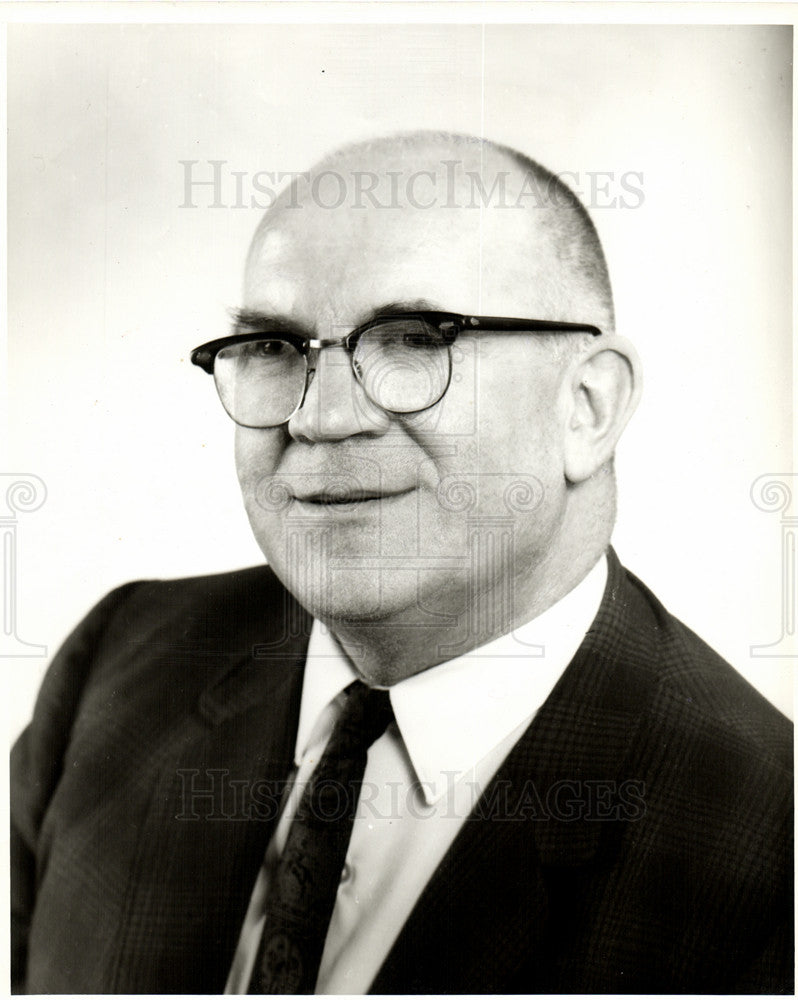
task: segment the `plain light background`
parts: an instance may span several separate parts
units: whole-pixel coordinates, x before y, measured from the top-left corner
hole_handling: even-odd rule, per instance
[[[210,188],[194,189],[195,208],[184,208],[184,160],[196,160],[195,179],[211,177],[210,160],[223,160],[224,202],[236,203],[233,170],[242,173],[245,200],[257,171],[300,171],[341,142],[412,128],[441,128],[480,134],[515,146],[556,172],[569,171],[573,187],[590,197],[590,173],[610,172],[609,194],[592,209],[613,276],[619,332],[636,341],[646,372],[644,400],[617,453],[620,505],[615,545],[623,562],[646,581],[662,601],[790,715],[793,660],[750,656],[750,647],[780,638],[783,583],[779,516],[757,510],[748,493],[757,476],[791,470],[791,218],[792,28],[759,26],[386,24],[18,25],[8,26],[8,416],[11,432],[6,471],[36,473],[47,485],[47,502],[35,513],[19,515],[17,587],[19,637],[55,649],[72,627],[108,589],[131,578],[180,576],[227,570],[262,561],[240,503],[232,456],[233,425],[221,411],[210,379],[188,363],[189,348],[226,332],[228,307],[237,305],[243,256],[261,213],[254,208],[212,208]],[[34,657],[10,661],[12,731],[19,731],[30,711],[47,660]],[[604,207],[631,173],[644,195],[637,208]]]

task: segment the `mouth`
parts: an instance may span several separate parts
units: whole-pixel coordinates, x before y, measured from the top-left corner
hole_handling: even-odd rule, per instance
[[[356,505],[370,505],[382,502],[388,502],[407,495],[412,492],[412,488],[392,491],[352,490],[344,488],[330,488],[332,489],[301,495],[296,495],[294,499],[303,504],[318,507],[352,507]]]

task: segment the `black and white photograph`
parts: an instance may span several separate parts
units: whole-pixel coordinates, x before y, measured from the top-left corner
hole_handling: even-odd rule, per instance
[[[794,994],[793,705],[798,605],[798,486],[793,459],[793,98],[794,8],[778,4],[141,3],[3,6],[5,229],[0,515],[3,560],[1,653],[7,684],[11,994],[493,994]]]

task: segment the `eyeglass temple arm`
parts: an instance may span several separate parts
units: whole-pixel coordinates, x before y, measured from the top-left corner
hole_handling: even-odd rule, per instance
[[[450,322],[442,324],[441,328],[455,326],[461,331],[467,329],[486,329],[498,332],[507,331],[546,332],[584,332],[596,337],[602,334],[601,329],[592,324],[542,320],[519,319],[504,317],[478,316],[460,316]]]

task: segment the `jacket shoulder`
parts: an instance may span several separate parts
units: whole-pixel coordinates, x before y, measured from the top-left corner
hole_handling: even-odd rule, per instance
[[[111,603],[112,614],[106,618],[102,640],[107,643],[117,642],[122,634],[126,641],[138,644],[168,642],[178,651],[235,653],[239,644],[242,649],[271,631],[273,625],[282,623],[287,615],[302,615],[295,602],[268,565],[262,565],[231,572],[174,579],[145,580],[125,585],[121,590],[123,599]]]
[[[285,591],[273,570],[267,564],[236,570],[205,575],[168,579],[146,579],[123,585],[121,589],[134,599],[137,607],[152,603],[175,609],[194,606],[204,606],[213,607],[228,604],[244,608],[250,605],[255,594],[261,601],[270,597],[282,598]]]
[[[792,768],[792,723],[732,666],[693,631],[669,612],[652,592],[633,574],[626,571],[628,585],[650,609],[657,654],[654,674],[655,700],[661,707],[669,705],[672,712],[683,715],[696,728],[725,734],[724,739],[745,748],[746,752],[790,773]]]
[[[48,745],[42,758],[57,761],[64,744],[90,689],[111,692],[116,705],[124,701],[120,693],[129,687],[135,704],[145,690],[168,692],[201,686],[217,671],[229,663],[252,655],[253,647],[281,633],[290,614],[307,631],[309,616],[302,617],[291,597],[267,565],[232,572],[170,580],[139,580],[117,587],[100,600],[68,636],[50,663],[38,695],[32,723],[19,741],[18,752],[37,732]]]

